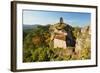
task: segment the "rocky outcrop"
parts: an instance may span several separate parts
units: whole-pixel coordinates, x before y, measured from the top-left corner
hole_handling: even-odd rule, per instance
[[[90,30],[90,26],[86,26],[86,27],[81,28],[81,32],[80,33],[77,37],[76,39],[75,52],[79,54],[79,56],[78,54],[79,58],[86,58],[84,59],[89,58],[90,58],[90,54],[91,44],[91,37]]]
[[[59,22],[55,24],[50,26],[49,31],[50,29],[51,36],[55,36],[51,39],[55,39],[56,33],[55,35],[55,31],[57,33],[62,32],[64,34],[68,34],[65,36],[63,36],[67,39],[64,39],[66,45],[68,46],[65,48],[69,47],[75,47],[75,39],[72,32],[74,29],[73,27],[68,24],[63,22],[63,18],[60,18],[60,22]],[[59,41],[59,43],[60,43],[60,42]]]

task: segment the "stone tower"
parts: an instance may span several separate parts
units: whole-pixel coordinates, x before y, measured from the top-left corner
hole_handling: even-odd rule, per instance
[[[60,24],[63,24],[63,19],[64,18],[60,17]]]

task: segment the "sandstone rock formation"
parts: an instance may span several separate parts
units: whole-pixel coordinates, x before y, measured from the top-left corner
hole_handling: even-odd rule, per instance
[[[78,54],[79,58],[90,58],[90,54],[91,46],[91,37],[90,30],[90,26],[86,26],[86,27],[81,28],[81,32],[80,33],[76,39],[75,52],[79,54],[79,56]]]

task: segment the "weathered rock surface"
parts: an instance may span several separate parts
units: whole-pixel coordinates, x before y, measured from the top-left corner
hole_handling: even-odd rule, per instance
[[[90,30],[90,26],[86,26],[86,27],[81,28],[81,32],[80,33],[77,37],[76,39],[75,52],[79,54],[79,58],[90,58],[90,54],[91,44],[91,39]]]

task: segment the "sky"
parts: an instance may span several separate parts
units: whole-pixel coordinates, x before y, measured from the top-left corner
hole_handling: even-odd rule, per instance
[[[82,27],[88,25],[92,24],[91,23],[91,13],[87,13],[77,12],[65,12],[51,11],[43,11],[29,10],[23,10],[23,24],[26,25],[30,25],[39,24],[43,25],[52,24],[52,25],[59,22],[60,18],[60,17],[64,17],[63,18],[64,23],[66,23],[73,26],[77,26]]]

